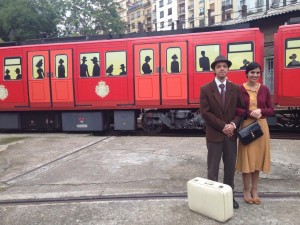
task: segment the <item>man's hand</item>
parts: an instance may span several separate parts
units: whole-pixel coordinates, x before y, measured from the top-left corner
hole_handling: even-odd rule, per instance
[[[222,132],[228,136],[229,137],[235,136],[234,135],[234,126],[231,124],[226,124],[222,131]]]

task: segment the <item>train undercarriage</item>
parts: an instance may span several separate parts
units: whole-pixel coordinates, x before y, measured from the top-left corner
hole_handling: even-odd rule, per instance
[[[159,133],[166,127],[170,129],[204,129],[205,125],[203,118],[200,114],[199,110],[189,110],[179,109],[177,110],[148,110],[143,113],[142,120],[142,127],[144,131],[150,134],[155,134]]]
[[[127,131],[133,131],[140,127],[148,134],[157,134],[163,131],[164,128],[171,129],[192,129],[205,130],[205,122],[200,113],[199,109],[150,109],[146,110],[126,110],[80,111],[45,111],[23,112],[0,112],[0,130],[19,130],[60,131],[72,132],[83,131],[104,131],[113,127],[114,130]],[[291,130],[300,131],[300,107],[293,108],[288,108],[275,110],[275,117],[267,117],[270,129],[283,130]]]

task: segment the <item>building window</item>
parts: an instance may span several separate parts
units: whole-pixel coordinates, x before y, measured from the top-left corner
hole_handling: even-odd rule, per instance
[[[226,18],[224,19],[228,20],[231,20],[231,13],[226,13],[225,16],[226,14]]]
[[[164,28],[164,22],[160,22],[160,28]]]
[[[134,18],[134,14],[133,12],[130,16],[131,20],[135,19]]]
[[[160,14],[160,18],[163,18],[164,16],[164,11],[161,11]]]
[[[172,2],[172,0],[168,0],[168,4],[171,4]]]
[[[199,22],[200,27],[206,26],[205,25],[205,20],[203,19],[202,18]]]
[[[253,43],[251,42],[247,42],[249,43],[234,43],[228,44],[228,61],[229,59],[232,63],[231,70],[245,70],[247,65],[251,62],[253,62]]]
[[[263,82],[269,89],[272,96],[274,93],[274,58],[272,57],[266,57],[265,59],[264,70]]]
[[[196,67],[196,71],[199,72],[212,71],[211,67],[210,69],[211,62],[213,62],[216,57],[220,54],[220,46],[218,45],[199,45],[201,46],[196,46],[196,61],[195,63]]]
[[[204,15],[204,8],[200,8],[199,11],[199,15]]]
[[[137,14],[137,18],[141,17],[140,16],[140,11],[136,11],[138,12],[135,14]]]
[[[255,2],[256,6],[256,8],[258,8],[263,7],[264,3],[264,0],[256,0],[256,4]]]
[[[164,6],[164,4],[163,0],[160,0],[159,2],[159,6],[160,8]]]
[[[21,62],[21,58],[19,57],[13,57],[9,58],[5,58],[4,61],[4,73],[2,74],[5,74],[3,78],[5,80],[18,80],[22,79],[22,73]]]
[[[131,25],[132,29],[135,29],[135,23],[132,23]]]
[[[127,67],[126,52],[124,51],[117,51],[113,52],[106,52],[105,58],[106,60],[106,69],[105,67],[106,72],[106,76],[115,76],[126,75],[127,73]]]
[[[168,11],[168,15],[172,15],[172,8],[169,8]]]
[[[215,17],[213,16],[212,15],[209,19],[209,25],[214,25],[215,23]]]
[[[168,26],[172,26],[172,19],[169,19],[168,22]]]

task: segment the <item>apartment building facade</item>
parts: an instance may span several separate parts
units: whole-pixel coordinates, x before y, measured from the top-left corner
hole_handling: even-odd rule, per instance
[[[126,0],[126,5],[123,7],[127,9],[127,16],[128,32],[144,32],[159,31],[177,29],[186,29],[190,28],[239,23],[247,20],[252,17],[256,17],[257,18],[269,11],[279,11],[288,6],[294,6],[299,7],[300,3],[300,0]],[[125,2],[125,0],[115,0],[121,2]]]

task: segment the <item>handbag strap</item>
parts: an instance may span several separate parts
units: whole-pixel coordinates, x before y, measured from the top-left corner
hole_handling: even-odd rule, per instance
[[[246,114],[247,111],[245,109],[245,111],[240,119],[238,123],[237,130],[239,130],[240,126],[245,118]]]

